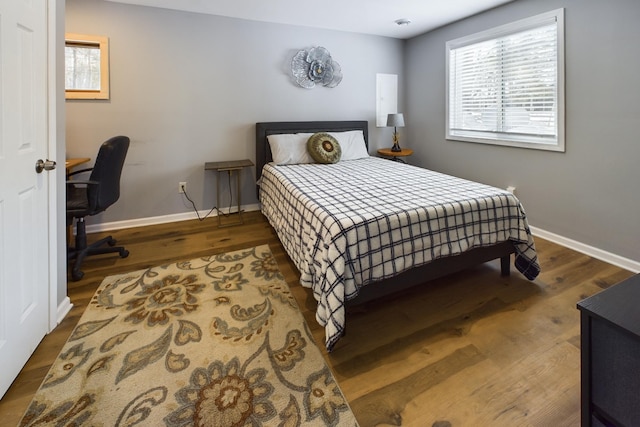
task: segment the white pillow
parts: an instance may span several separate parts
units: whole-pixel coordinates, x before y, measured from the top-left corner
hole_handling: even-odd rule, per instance
[[[337,140],[342,151],[340,160],[351,160],[369,157],[369,154],[364,139],[363,131],[359,130],[353,130],[355,131],[335,132],[327,132]]]
[[[267,138],[271,149],[273,162],[277,164],[292,164],[315,163],[314,159],[310,155],[307,150],[307,141],[314,133],[298,133],[294,134],[276,134],[268,135]],[[369,157],[362,130],[353,130],[355,131],[333,132],[326,132],[337,139],[342,151],[341,160],[351,160]]]
[[[289,164],[316,163],[307,151],[307,141],[314,133],[297,133],[295,134],[276,134],[268,135],[267,138],[271,149],[273,162],[277,164]]]

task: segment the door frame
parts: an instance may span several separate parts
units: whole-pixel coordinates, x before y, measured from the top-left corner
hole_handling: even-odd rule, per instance
[[[72,307],[67,291],[67,276],[66,267],[67,263],[66,244],[66,181],[64,162],[66,155],[65,132],[64,50],[65,12],[65,0],[47,0],[47,48],[48,52],[47,65],[47,84],[48,150],[50,159],[56,160],[57,164],[56,173],[49,179],[48,198],[49,234],[48,238],[49,246],[49,313],[48,332],[52,331],[64,318],[68,314]]]

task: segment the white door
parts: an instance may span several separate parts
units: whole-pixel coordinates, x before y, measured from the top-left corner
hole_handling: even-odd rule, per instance
[[[49,272],[48,186],[54,172],[36,173],[35,164],[38,159],[46,159],[48,151],[47,128],[47,0],[4,1],[0,2],[0,383],[1,398],[48,330],[50,281]]]

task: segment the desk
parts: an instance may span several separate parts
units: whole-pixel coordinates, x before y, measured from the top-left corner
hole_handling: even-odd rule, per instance
[[[86,158],[72,158],[66,159],[65,164],[66,172],[67,176],[68,176],[72,169],[84,163],[86,163],[90,161],[92,159],[84,157]]]
[[[401,157],[409,156],[413,154],[413,149],[402,149],[398,152],[394,152],[391,148],[384,148],[382,149],[378,149],[377,151],[380,155],[391,158],[391,160],[405,162]]]
[[[242,160],[211,162],[205,163],[205,170],[214,170],[218,172],[218,176],[216,180],[216,207],[218,210],[218,227],[224,227],[243,224],[241,205],[241,186],[240,171],[246,167],[254,166],[253,162],[247,159]],[[229,185],[231,185],[231,176],[236,175],[237,191],[237,205],[239,220],[231,223],[223,224],[222,223],[220,208],[220,177],[222,172],[227,172],[229,176]]]

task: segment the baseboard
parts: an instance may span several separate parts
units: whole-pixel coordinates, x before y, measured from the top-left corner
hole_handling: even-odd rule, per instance
[[[616,266],[630,271],[634,273],[640,273],[640,262],[635,261],[597,248],[568,238],[556,234],[536,227],[530,226],[531,231],[534,236],[538,236],[542,238],[584,254]]]
[[[540,237],[560,245],[635,273],[640,273],[640,262],[623,257],[548,231],[533,226],[529,226],[533,234]],[[195,212],[190,212],[129,220],[87,225],[87,232],[91,233],[98,232],[167,223],[180,221],[197,219],[199,214],[201,218],[209,212],[207,211],[199,211],[197,216]],[[245,212],[260,210],[259,204],[244,205],[242,208]],[[211,216],[216,216],[215,211]]]
[[[56,317],[57,321],[56,325],[60,324],[73,307],[73,305],[71,302],[69,297],[68,296],[64,298],[64,300],[58,305],[57,310],[57,312]]]
[[[203,211],[193,212],[188,212],[177,214],[159,216],[155,217],[141,218],[130,220],[110,222],[98,224],[87,225],[86,228],[87,233],[90,233],[130,228],[135,227],[154,225],[180,221],[197,219],[199,215],[202,219],[209,211],[204,209]],[[259,204],[250,204],[241,207],[244,212],[261,210]],[[210,216],[213,217],[217,216],[217,212],[212,212]],[[232,208],[231,213],[237,212],[237,208]]]

